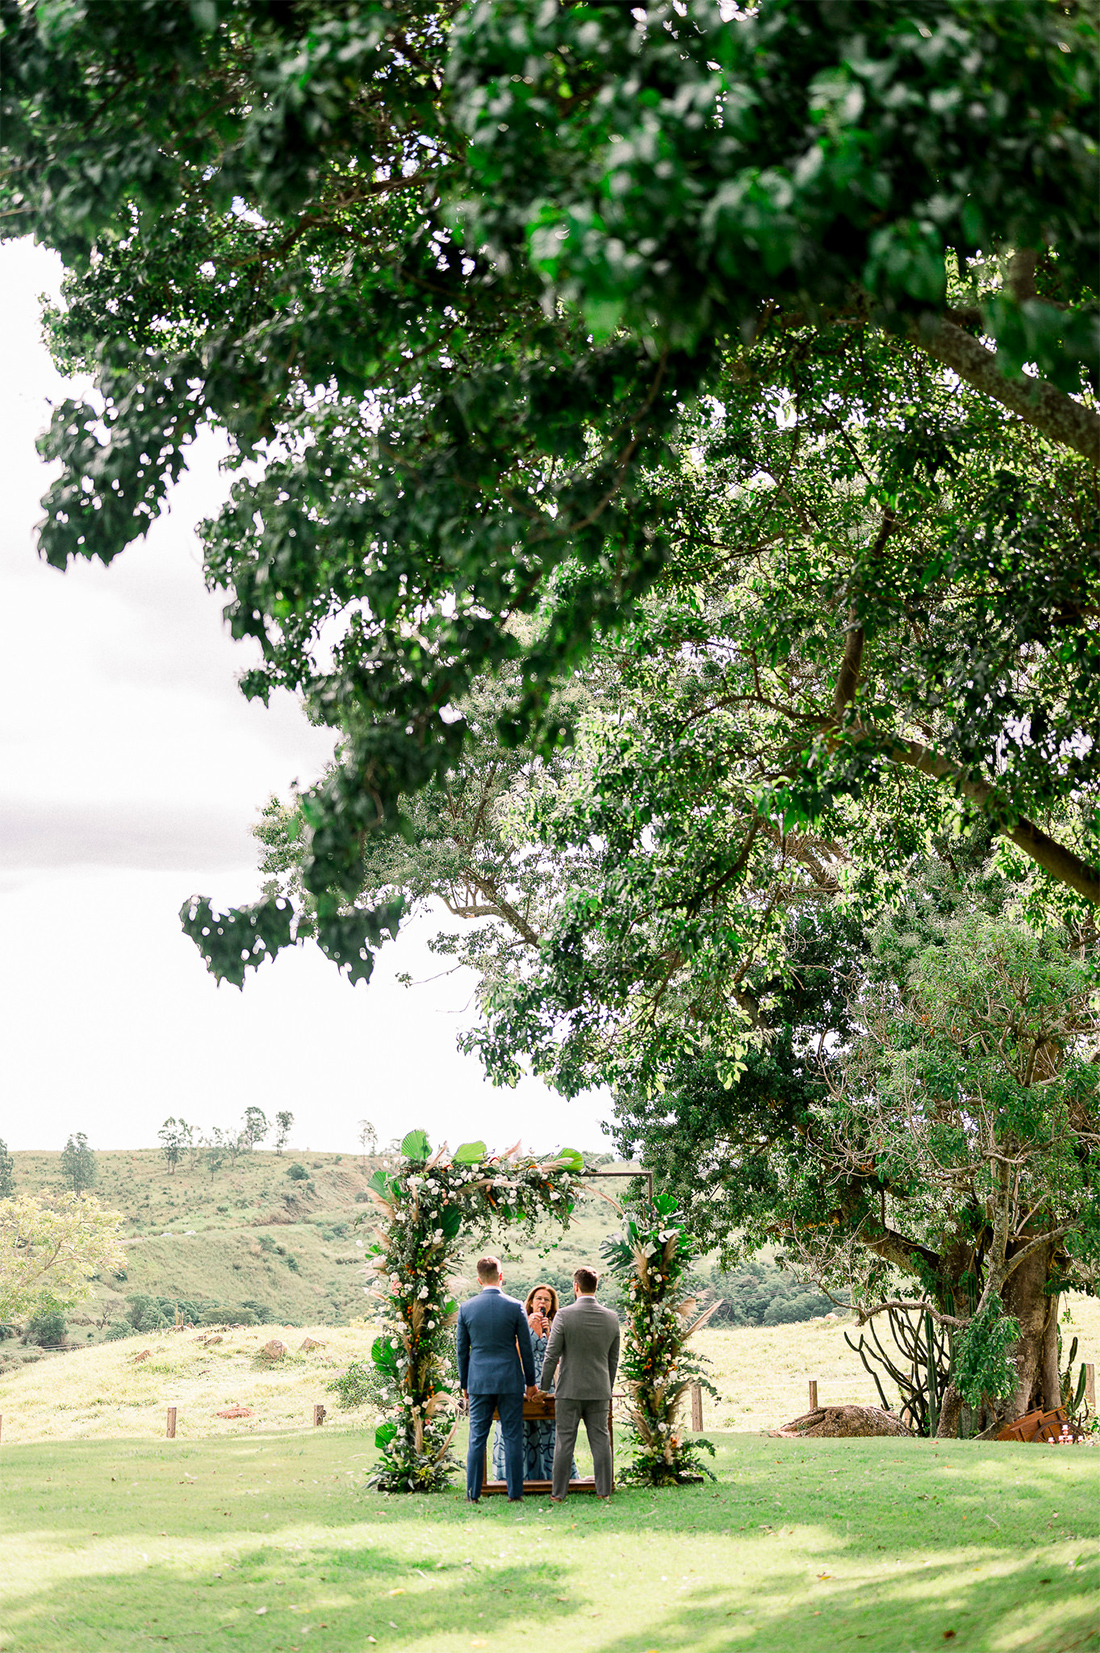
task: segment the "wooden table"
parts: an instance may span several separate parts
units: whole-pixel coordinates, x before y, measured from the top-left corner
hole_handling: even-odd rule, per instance
[[[523,1420],[553,1421],[555,1417],[555,1399],[553,1395],[540,1396],[533,1400],[523,1400]],[[507,1493],[507,1481],[489,1479],[489,1444],[487,1440],[485,1451],[482,1493],[490,1495]],[[594,1477],[590,1476],[568,1481],[568,1492],[594,1495],[596,1490]],[[550,1480],[525,1480],[523,1486],[524,1494],[549,1494],[553,1488]],[[613,1425],[613,1402],[609,1401],[608,1420],[613,1455],[614,1446]],[[494,1410],[494,1419],[499,1419],[499,1413]]]

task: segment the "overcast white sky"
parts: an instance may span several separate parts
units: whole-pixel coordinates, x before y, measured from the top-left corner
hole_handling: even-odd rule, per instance
[[[423,945],[432,926],[416,924],[381,951],[371,984],[351,987],[311,945],[263,967],[240,991],[215,984],[179,927],[178,908],[195,891],[225,907],[258,895],[255,844],[247,829],[269,794],[313,779],[330,750],[330,736],[310,727],[289,695],[267,710],[240,697],[235,678],[252,658],[223,628],[220,599],[204,590],[195,524],[217,508],[229,485],[214,440],[197,444],[167,514],[108,569],[90,563],[61,574],[39,561],[32,541],[49,475],[33,446],[54,402],[71,393],[40,344],[37,294],[58,291],[61,263],[45,250],[21,242],[0,247],[0,302],[4,319],[0,366],[0,585],[5,683],[0,705],[0,1133],[11,1148],[59,1148],[71,1131],[84,1130],[93,1147],[153,1146],[163,1118],[180,1114],[201,1127],[232,1125],[249,1103],[296,1114],[292,1145],[348,1150],[362,1116],[372,1119],[382,1141],[421,1124],[436,1142],[483,1138],[491,1145],[599,1147],[607,1104],[597,1096],[567,1104],[533,1079],[511,1093],[488,1087],[476,1061],[455,1051],[455,1034],[469,1019],[470,979],[455,976],[408,991],[393,980],[399,970],[426,977],[441,967]]]

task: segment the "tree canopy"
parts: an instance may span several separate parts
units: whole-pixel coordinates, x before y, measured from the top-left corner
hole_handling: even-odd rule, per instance
[[[47,323],[58,362],[94,371],[96,401],[59,407],[43,451],[60,464],[39,543],[50,562],[112,558],[157,516],[201,425],[223,429],[243,470],[228,507],[205,530],[207,578],[225,591],[234,634],[258,641],[263,661],[242,680],[250,696],[290,687],[341,734],[341,763],[296,803],[307,926],[336,963],[361,977],[398,908],[359,903],[380,836],[408,823],[415,794],[444,782],[475,733],[464,710],[487,677],[508,688],[494,712],[497,744],[553,755],[573,732],[566,686],[594,647],[653,624],[649,595],[676,592],[663,655],[742,711],[722,737],[771,756],[743,766],[712,876],[730,888],[743,876],[743,840],[814,838],[838,798],[960,798],[1073,896],[1096,901],[1096,335],[1096,29],[1091,7],[1025,0],[764,0],[755,8],[501,4],[346,4],[341,0],[1,0],[6,54],[3,172],[5,234],[32,234],[61,252],[69,271],[63,307]],[[297,937],[298,913],[274,898],[223,917],[196,901],[186,921],[214,968],[231,980]],[[708,764],[667,729],[668,758]]]
[[[49,1202],[24,1195],[0,1200],[0,1319],[47,1310],[66,1310],[88,1297],[92,1277],[100,1268],[120,1266],[125,1255],[119,1241],[123,1217],[105,1209],[92,1195],[68,1192]]]

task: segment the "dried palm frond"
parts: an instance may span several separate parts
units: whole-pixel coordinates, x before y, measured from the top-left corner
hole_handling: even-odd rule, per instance
[[[585,1183],[585,1191],[595,1193],[600,1197],[604,1199],[615,1208],[618,1213],[622,1216],[624,1208],[621,1203],[609,1194],[601,1189],[593,1187],[590,1183]]]
[[[684,1342],[692,1337],[694,1333],[708,1322],[725,1300],[720,1297],[703,1312],[684,1333]]]
[[[442,1459],[448,1448],[459,1426],[459,1418],[456,1416],[454,1423],[446,1438],[438,1450],[434,1455],[434,1461],[438,1462]]]

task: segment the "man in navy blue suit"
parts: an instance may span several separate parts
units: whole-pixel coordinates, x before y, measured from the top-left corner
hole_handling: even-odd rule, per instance
[[[506,1477],[509,1501],[519,1501],[523,1495],[524,1450],[523,1400],[536,1397],[533,1343],[522,1303],[502,1293],[503,1278],[498,1258],[485,1256],[477,1264],[480,1294],[461,1305],[457,1326],[457,1354],[460,1386],[469,1403],[469,1441],[467,1463],[467,1500],[476,1504],[481,1496],[485,1449],[495,1409],[499,1414],[505,1450]]]

